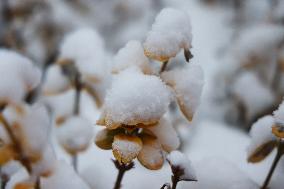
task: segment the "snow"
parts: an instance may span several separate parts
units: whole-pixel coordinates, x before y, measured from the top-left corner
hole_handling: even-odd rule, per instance
[[[248,111],[247,114],[250,116],[254,114],[252,113],[256,113],[272,105],[274,101],[274,96],[270,88],[269,88],[263,84],[253,72],[245,71],[239,75],[239,76],[234,83],[232,87],[233,94],[240,98],[241,100],[244,104]],[[251,90],[246,90],[249,89]]]
[[[181,176],[180,174],[179,180],[190,181],[199,179],[196,176],[195,170],[191,164],[191,162],[186,155],[178,151],[172,151],[167,157],[167,161],[168,161],[172,168],[173,169],[179,169],[183,170],[183,174]]]
[[[273,116],[274,118],[276,123],[281,126],[284,126],[284,100],[279,106],[277,110],[273,112]]]
[[[166,72],[162,73],[162,79],[168,84],[173,87],[179,105],[181,110],[185,116],[190,122],[200,102],[204,81],[203,71],[201,67],[197,65],[192,65],[190,64],[183,68],[177,68],[173,70]]]
[[[144,51],[142,46],[140,42],[138,41],[136,41],[132,40],[134,41],[129,41],[124,47],[120,49],[114,58],[114,62],[113,64],[112,71],[113,73],[117,73],[128,68],[132,66],[136,66],[140,68],[144,73],[151,73],[151,67],[150,67],[148,58],[144,55]]]
[[[119,163],[123,163],[125,164],[129,163],[138,156],[138,155],[142,148],[142,142],[140,138],[133,136],[129,136],[121,134],[122,135],[116,135],[112,144],[113,153],[115,157],[119,162]]]
[[[176,131],[173,127],[173,126],[168,119],[164,118],[162,118],[159,122],[159,124],[155,126],[148,128],[157,138],[158,140],[161,144],[164,150],[168,152],[175,150],[179,147],[180,143],[180,140]]]
[[[93,132],[92,125],[87,119],[80,116],[74,116],[67,118],[67,119],[64,123],[57,128],[57,136],[60,143],[65,149],[65,150],[71,154],[75,154],[82,151],[85,151],[88,147],[92,138],[93,138]]]
[[[41,188],[44,189],[61,189],[65,188],[72,189],[88,189],[90,188],[75,172],[72,167],[68,165],[65,162],[59,161],[55,163],[56,168],[54,174],[50,177],[41,179]]]
[[[32,62],[27,58],[15,52],[5,49],[0,49],[0,73],[2,81],[0,84],[0,99],[1,103],[5,103],[10,102],[19,103],[24,97],[26,93],[34,88],[39,84],[41,76],[40,70],[34,66]]]
[[[272,127],[274,124],[274,120],[272,116],[265,116],[261,118],[258,121],[253,124],[251,129],[250,132],[251,140],[250,144],[248,148],[248,155],[250,156],[261,146],[271,141],[276,141],[277,139],[272,133]]]
[[[122,124],[129,125],[135,125],[141,123],[146,125],[151,124],[158,122],[162,115],[166,112],[171,99],[171,93],[165,84],[156,76],[149,75],[145,75],[136,69],[128,69],[116,76],[113,81],[112,86],[107,92],[103,109],[103,112],[100,119],[105,119],[106,126],[109,128],[115,128]]]
[[[49,140],[50,128],[51,130],[50,122],[47,111],[42,105],[35,105],[31,106],[25,105],[20,106],[10,106],[5,109],[3,113],[5,117],[8,121],[13,130],[13,131],[23,148],[25,155],[31,159],[31,161],[37,161],[41,159],[44,150]]]
[[[191,31],[191,27],[189,15],[185,12],[177,9],[169,8],[164,8],[158,15],[155,20],[154,24],[152,25],[152,29],[147,35],[146,42],[145,40],[144,46],[145,54],[149,57],[161,61],[167,61],[169,58],[174,57],[178,54],[181,49],[189,50],[191,47],[192,36]]]
[[[60,54],[59,63],[63,63],[69,60],[73,61],[85,79],[93,81],[99,81],[103,79],[106,71],[104,44],[103,40],[95,30],[90,28],[83,28],[74,31],[68,34],[63,40],[60,47]]]
[[[67,77],[63,75],[62,71],[60,66],[55,64],[56,65],[52,65],[47,69],[46,73],[46,77],[43,85],[42,88],[44,94],[49,95],[57,94],[66,91],[69,87],[70,89],[70,83]]]

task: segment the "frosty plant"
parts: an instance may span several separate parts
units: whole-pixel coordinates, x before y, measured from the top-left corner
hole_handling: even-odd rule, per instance
[[[271,153],[274,148],[276,148],[277,152],[272,165],[266,178],[261,188],[263,189],[267,189],[271,178],[276,167],[279,161],[284,153],[284,140],[283,142],[284,134],[284,126],[283,128],[284,120],[284,103],[282,102],[279,107],[274,113],[273,117],[271,116],[266,116],[260,119],[255,123],[254,123],[250,132],[252,139],[251,143],[248,149],[249,154],[248,161],[252,163],[256,163],[261,161]]]
[[[9,167],[15,161],[19,162],[21,165],[16,167],[23,167],[29,175],[26,180],[22,180],[15,184],[15,188],[39,188],[40,178],[41,176],[48,177],[53,171],[53,165],[48,163],[53,160],[47,162],[45,158],[53,156],[48,144],[50,127],[49,119],[46,109],[39,105],[28,105],[24,100],[28,93],[38,85],[40,81],[41,73],[39,69],[35,67],[31,61],[25,57],[11,51],[3,49],[0,49],[0,73],[2,80],[0,87],[0,100],[1,104],[0,121],[0,137],[1,141],[0,152],[0,166],[4,171],[7,166]],[[5,178],[2,182],[2,188],[4,188],[9,179],[8,172]]]
[[[60,143],[66,151],[68,153],[72,156],[73,165],[76,171],[77,169],[77,154],[84,151],[88,148],[93,132],[90,121],[80,115],[80,108],[82,92],[85,91],[93,98],[95,103],[99,107],[101,103],[101,99],[94,85],[100,85],[100,84],[104,78],[104,72],[102,64],[104,63],[104,58],[103,42],[98,34],[92,29],[87,28],[75,31],[67,35],[64,39],[60,48],[60,53],[56,64],[52,65],[47,71],[47,77],[43,87],[43,91],[46,95],[50,95],[54,94],[59,95],[73,91],[73,99],[64,98],[64,101],[68,101],[74,107],[63,104],[59,104],[62,106],[69,107],[65,109],[55,105],[53,108],[56,119],[56,122],[58,126],[57,135]]]
[[[172,151],[167,157],[167,161],[168,161],[171,167],[172,173],[173,174],[171,179],[172,181],[172,185],[168,184],[168,183],[163,185],[162,188],[171,189],[176,189],[178,182],[183,181],[197,181],[196,174],[195,176],[195,171],[192,166],[190,161],[185,155],[178,151]]]
[[[163,166],[164,160],[164,152],[168,153],[178,148],[180,142],[176,132],[165,114],[171,101],[176,100],[182,112],[189,121],[191,121],[194,113],[198,106],[203,84],[203,73],[201,68],[196,65],[189,65],[179,68],[174,68],[171,70],[162,69],[163,73],[158,74],[149,62],[148,57],[163,61],[167,61],[177,55],[183,47],[186,52],[186,57],[188,57],[189,48],[191,47],[191,33],[189,19],[186,13],[178,10],[170,9],[164,9],[157,17],[152,29],[149,33],[144,44],[144,49],[139,41],[131,41],[127,43],[125,47],[120,50],[114,58],[112,73],[114,74],[111,88],[107,92],[103,107],[102,112],[97,124],[106,127],[97,134],[95,142],[98,147],[107,150],[111,149],[115,158],[114,163],[119,172],[114,189],[120,188],[121,183],[124,173],[133,167],[133,160],[137,158],[140,163],[148,169],[153,170],[159,169]]]

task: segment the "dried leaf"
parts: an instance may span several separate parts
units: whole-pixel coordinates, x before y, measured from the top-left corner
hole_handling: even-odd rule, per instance
[[[142,142],[140,138],[136,136],[132,136],[124,134],[119,134],[114,137],[114,141],[112,145],[113,154],[116,159],[121,163],[127,164],[137,157],[142,148]]]
[[[253,163],[257,163],[261,161],[267,157],[272,151],[275,147],[276,147],[277,143],[276,141],[270,141],[268,142],[263,144],[256,149],[253,153],[249,155],[248,160],[248,162]]]
[[[153,170],[157,170],[159,169],[163,166],[164,160],[162,149],[162,148],[160,144],[156,138],[149,135],[144,135],[142,138],[143,143],[143,147],[138,156],[138,159],[141,164],[148,169]]]

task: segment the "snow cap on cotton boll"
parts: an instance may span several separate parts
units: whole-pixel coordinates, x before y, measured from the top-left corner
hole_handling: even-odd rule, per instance
[[[189,122],[190,121],[191,121],[199,105],[201,97],[203,87],[204,83],[204,78],[203,71],[201,67],[197,65],[187,65],[186,67],[182,68],[177,68],[173,70],[167,72],[163,72],[161,77],[164,82],[165,82],[174,89],[174,92],[180,109]]]
[[[27,93],[33,89],[39,84],[41,76],[40,70],[35,66],[33,64],[29,59],[15,52],[8,50],[4,49],[0,49],[0,73],[1,77],[0,88],[0,104],[14,103],[18,103],[24,98]]]
[[[278,137],[280,138],[284,138],[284,100],[279,106],[277,110],[273,112],[273,115],[275,120],[275,124],[272,129],[273,134]]]
[[[145,75],[137,69],[132,68],[126,70],[115,76],[111,87],[107,94],[105,99],[105,103],[103,107],[103,112],[97,124],[101,125],[105,125],[109,129],[114,129],[122,125],[125,125],[134,127],[140,124],[144,126],[156,124],[167,110],[171,100],[172,100],[172,95],[170,91],[167,86],[163,83],[159,77],[151,75]]]
[[[112,73],[117,73],[128,68],[132,66],[136,66],[140,68],[143,73],[148,74],[152,72],[150,67],[148,58],[144,55],[144,51],[142,46],[140,42],[138,41],[136,41],[132,40],[134,41],[129,41],[126,45],[126,46],[120,49],[114,58],[114,62],[112,68]]]
[[[190,51],[191,46],[192,36],[191,29],[191,25],[189,16],[186,12],[179,10],[171,8],[164,8],[159,14],[156,18],[154,24],[152,25],[152,29],[148,34],[146,40],[144,44],[144,50],[147,57],[163,62],[167,61],[171,58],[176,56],[180,52],[181,48],[185,50],[185,55],[187,62],[191,56]]]
[[[93,131],[91,123],[86,119],[80,116],[72,116],[74,117],[69,117],[63,124],[58,127],[57,132],[57,136],[60,143],[64,148],[67,152],[73,155],[86,150],[88,147],[93,136]]]
[[[172,171],[173,173],[173,177],[177,179],[177,181],[197,181],[197,179],[194,168],[192,167],[191,162],[186,155],[178,151],[173,151],[167,156],[167,160],[171,166]]]
[[[60,47],[60,51],[59,60],[56,62],[61,65],[69,65],[74,63],[79,72],[81,73],[84,79],[92,81],[97,82],[103,79],[105,75],[106,69],[105,60],[104,43],[101,37],[94,29],[90,28],[82,28],[84,29],[79,29],[72,32],[67,35],[64,39]]]
[[[277,144],[277,139],[272,133],[272,127],[275,123],[273,117],[271,116],[264,116],[257,121],[253,124],[251,129],[250,132],[251,139],[250,144],[248,148],[248,161],[252,163],[255,163],[261,161],[269,155],[276,146]]]

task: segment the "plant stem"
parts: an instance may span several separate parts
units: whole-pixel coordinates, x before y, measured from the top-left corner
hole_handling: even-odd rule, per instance
[[[164,63],[163,61],[160,71],[161,74],[164,70],[165,71],[166,68],[168,64],[168,61],[165,61]]]
[[[72,155],[72,164],[75,171],[76,172],[78,172],[78,156],[79,155],[76,154]]]
[[[74,105],[73,114],[75,115],[79,115],[80,111],[80,100],[81,94],[82,84],[80,80],[80,74],[78,73],[76,73],[74,80],[75,90],[75,94]]]
[[[40,183],[40,177],[37,177],[35,185],[35,189],[40,189],[41,188]]]
[[[172,178],[172,189],[176,189],[177,185],[177,184],[179,181],[180,180],[173,175]]]
[[[281,138],[278,143],[277,152],[277,153],[274,159],[273,163],[265,180],[262,187],[260,188],[263,189],[267,189],[268,186],[275,169],[284,152],[284,147],[283,143],[284,144],[281,140]]]
[[[118,173],[114,187],[114,189],[120,189],[122,180],[124,175],[126,171],[128,171],[133,168],[134,168],[134,163],[132,162],[128,164],[122,164],[124,163],[120,164],[117,160],[113,160],[114,163],[116,168],[118,169]]]
[[[5,189],[7,184],[9,180],[8,176],[4,174],[2,174],[1,177],[1,189]]]

